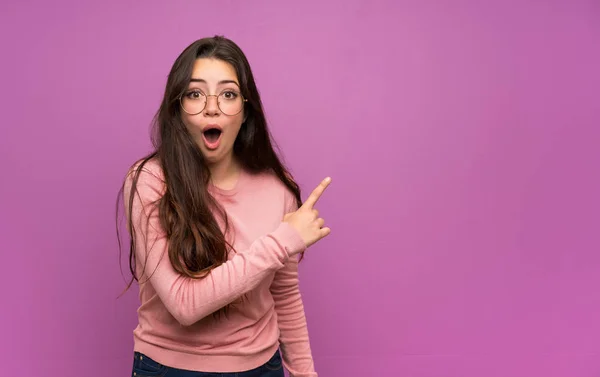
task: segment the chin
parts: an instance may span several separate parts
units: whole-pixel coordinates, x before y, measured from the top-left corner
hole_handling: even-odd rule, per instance
[[[220,154],[216,153],[213,151],[203,151],[202,153],[205,159],[208,163],[213,164],[218,162],[222,159],[221,158]]]
[[[213,165],[225,160],[226,153],[220,150],[202,150],[202,153],[207,163]]]

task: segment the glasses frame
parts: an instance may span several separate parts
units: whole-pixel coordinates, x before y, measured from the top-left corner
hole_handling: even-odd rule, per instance
[[[183,105],[183,98],[184,94],[181,94],[178,98],[181,108],[186,114],[191,115],[196,115],[200,114],[205,110],[209,100],[208,96],[209,97],[216,97],[217,107],[222,114],[229,116],[233,116],[237,115],[242,112],[244,108],[243,104],[248,101],[242,94],[241,92],[230,89],[225,89],[218,94],[214,94],[210,95],[205,93],[200,90],[204,95],[206,99],[204,106],[199,112],[193,113],[188,112]],[[228,114],[223,111],[220,107],[219,100],[219,96],[227,91],[236,92],[242,99],[242,105],[240,109],[237,113],[233,114]]]

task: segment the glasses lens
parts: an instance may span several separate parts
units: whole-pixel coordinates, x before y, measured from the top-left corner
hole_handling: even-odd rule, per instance
[[[206,104],[206,96],[200,91],[191,91],[184,94],[181,98],[181,103],[183,108],[186,113],[191,114],[197,114],[202,112]]]
[[[241,95],[239,92],[231,90],[224,90],[218,97],[218,105],[221,111],[222,112],[227,115],[236,115],[241,112],[243,104],[243,100]]]

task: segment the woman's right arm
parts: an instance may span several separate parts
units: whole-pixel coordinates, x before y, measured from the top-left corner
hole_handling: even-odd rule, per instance
[[[232,302],[239,297],[253,289],[269,274],[283,267],[289,258],[305,250],[307,245],[296,230],[288,222],[283,222],[271,233],[256,240],[247,250],[235,254],[233,258],[215,268],[206,276],[200,279],[189,278],[180,274],[173,269],[168,256],[168,244],[164,231],[161,227],[155,202],[162,196],[164,184],[160,178],[143,169],[137,182],[137,193],[134,194],[133,207],[130,215],[128,210],[131,185],[131,173],[126,181],[124,194],[125,198],[126,213],[131,216],[132,224],[135,229],[136,257],[138,264],[144,267],[141,281],[148,279],[166,308],[177,321],[187,327]]]

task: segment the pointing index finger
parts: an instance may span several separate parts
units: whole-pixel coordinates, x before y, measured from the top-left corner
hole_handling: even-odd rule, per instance
[[[319,199],[325,190],[331,182],[331,178],[327,177],[315,188],[305,202],[303,206],[303,207],[307,208],[312,209]]]

